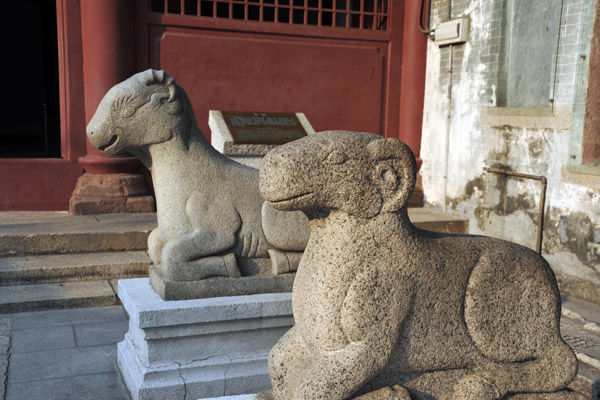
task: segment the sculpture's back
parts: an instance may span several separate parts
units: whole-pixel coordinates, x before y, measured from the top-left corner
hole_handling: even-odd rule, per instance
[[[368,399],[501,399],[512,393],[521,393],[522,399],[576,399],[579,395],[564,389],[576,374],[577,360],[559,333],[560,301],[555,277],[544,259],[532,251],[516,244],[485,237],[441,234],[416,229],[409,221],[405,206],[414,184],[416,170],[413,156],[407,146],[394,139],[353,132],[324,132],[283,146],[267,155],[261,170],[260,183],[261,193],[270,204],[281,210],[303,210],[310,218],[311,234],[294,283],[293,301],[295,325],[272,350],[268,363],[274,392],[262,394],[257,398],[296,399],[344,399],[361,395]]]

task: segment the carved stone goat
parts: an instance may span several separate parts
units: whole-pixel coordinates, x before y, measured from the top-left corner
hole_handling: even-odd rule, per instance
[[[560,299],[554,274],[544,259],[535,252],[516,244],[487,237],[434,233],[415,228],[407,216],[406,203],[414,187],[416,172],[414,156],[408,147],[400,141],[363,133],[334,131],[319,133],[282,146],[267,154],[260,172],[260,192],[272,206],[281,210],[303,210],[310,218],[310,238],[297,272],[293,293],[294,326],[270,352],[269,371],[274,391],[257,395],[257,399],[298,400],[336,400],[352,398],[389,400],[428,399],[452,400],[533,399],[579,399],[579,395],[564,389],[576,375],[577,359],[559,333]]]
[[[256,262],[267,259],[269,252],[277,259],[287,260],[285,251],[296,252],[303,251],[308,235],[308,222],[302,213],[282,213],[265,205],[258,192],[258,171],[235,162],[216,151],[204,137],[197,124],[191,104],[184,90],[163,71],[148,70],[137,74],[112,88],[104,97],[87,128],[88,137],[93,145],[108,155],[128,152],[140,159],[151,171],[156,195],[158,226],[149,236],[148,247],[153,264],[150,276],[153,285],[164,298],[183,298],[241,294],[290,289],[293,277],[267,281],[256,278],[247,282],[217,282],[214,277],[238,277],[256,273]],[[277,229],[278,234],[267,239],[274,222],[285,225],[286,229]]]

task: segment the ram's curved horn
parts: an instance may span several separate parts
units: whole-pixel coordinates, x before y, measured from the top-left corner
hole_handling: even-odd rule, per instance
[[[394,212],[405,206],[414,188],[416,181],[416,161],[414,155],[408,146],[397,139],[387,138],[381,138],[370,142],[367,146],[367,151],[372,159],[383,164],[374,170],[380,174],[386,171],[390,174],[397,174],[397,185],[394,189],[383,187],[390,184],[388,183],[379,188],[384,198],[384,203],[382,211]],[[379,181],[376,176],[375,181]]]

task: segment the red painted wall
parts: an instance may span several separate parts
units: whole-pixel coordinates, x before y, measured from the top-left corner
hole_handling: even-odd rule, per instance
[[[388,50],[386,43],[370,42],[352,42],[342,45],[337,39],[280,37],[276,40],[261,34],[235,34],[167,27],[152,27],[150,31],[150,39],[155,45],[150,51],[152,66],[166,70],[187,90],[201,128],[206,136],[210,135],[207,122],[209,110],[304,112],[316,130],[343,129],[383,133],[386,88],[382,83],[385,78],[386,61]]]
[[[390,30],[380,30],[250,21],[149,12],[146,3],[140,2],[137,12],[138,71],[150,67],[164,70],[174,77],[188,92],[201,128],[206,136],[210,136],[207,123],[209,110],[304,112],[316,130],[344,129],[377,133],[398,138],[404,1],[389,1]]]
[[[61,130],[61,159],[0,159],[0,210],[66,210],[77,179],[83,171],[76,159],[85,153],[83,86],[80,10],[78,1],[66,0],[57,0],[58,45],[59,49],[59,76],[61,112],[60,116]]]
[[[389,32],[370,32],[358,35],[357,30],[325,28],[308,26],[287,27],[246,22],[240,32],[238,21],[211,19],[195,22],[184,16],[148,14],[143,12],[149,3],[145,0],[136,0],[136,69],[141,71],[149,66],[165,68],[185,87],[193,102],[201,128],[208,136],[207,115],[209,109],[284,111],[296,110],[305,112],[317,130],[338,129],[364,130],[399,138],[407,142],[418,156],[420,145],[425,64],[425,38],[418,30],[418,1],[390,1],[392,18],[396,21]],[[78,0],[57,0],[61,118],[61,159],[0,159],[0,210],[65,210],[77,179],[84,171],[76,160],[86,154],[85,115],[80,4]]]

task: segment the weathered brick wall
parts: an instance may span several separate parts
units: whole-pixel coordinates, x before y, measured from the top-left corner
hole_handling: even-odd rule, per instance
[[[593,13],[588,13],[584,16],[584,0],[564,0],[560,42],[559,43],[556,82],[556,89],[555,102],[556,106],[571,106],[574,98],[575,78],[576,77],[582,31],[584,28],[589,29],[589,25],[593,23]]]
[[[484,234],[514,241],[533,248],[536,236],[540,188],[540,182],[502,177],[487,173],[484,167],[495,166],[536,175],[545,175],[548,179],[543,253],[554,269],[564,290],[600,304],[600,175],[573,174],[568,167],[572,111],[584,106],[585,97],[576,96],[576,88],[586,84],[585,79],[576,79],[578,70],[586,67],[585,52],[592,26],[596,0],[564,0],[560,9],[558,36],[550,43],[536,43],[540,46],[554,46],[556,53],[552,62],[556,68],[547,108],[526,111],[524,115],[498,107],[506,100],[499,89],[507,81],[506,40],[507,0],[432,0],[431,27],[450,18],[470,17],[469,41],[465,44],[441,48],[429,41],[428,49],[426,91],[421,155],[424,161],[421,172],[427,206],[445,209],[448,213],[469,217],[471,233]],[[448,62],[452,54],[452,66]]]

